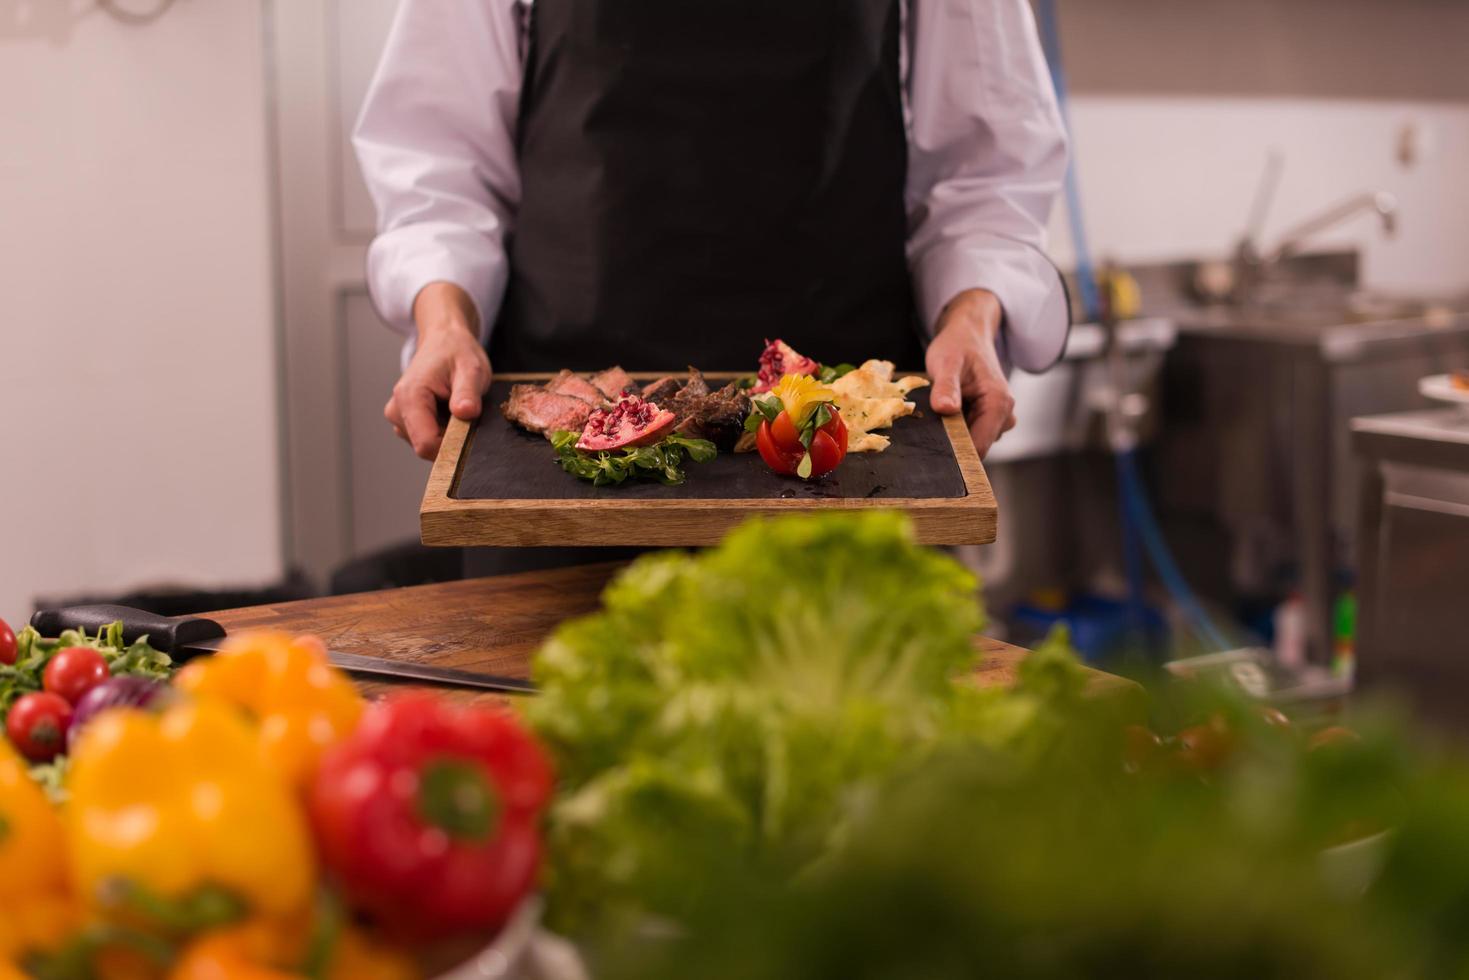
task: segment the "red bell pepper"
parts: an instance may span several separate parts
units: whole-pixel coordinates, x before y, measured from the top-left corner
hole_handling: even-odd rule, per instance
[[[392,934],[408,939],[430,939],[499,929],[534,885],[541,855],[540,816],[552,792],[553,774],[544,751],[508,710],[458,706],[433,695],[409,694],[370,706],[354,734],[325,754],[309,791],[310,810],[324,863],[350,903]]]

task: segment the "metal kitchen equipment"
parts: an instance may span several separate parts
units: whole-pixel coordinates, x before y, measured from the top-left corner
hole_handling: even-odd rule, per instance
[[[1461,735],[1469,731],[1469,718],[1462,709],[1469,684],[1469,639],[1463,606],[1469,581],[1469,409],[1458,407],[1356,418],[1351,423],[1352,444],[1360,465],[1358,524],[1358,625],[1356,648],[1359,680],[1364,687],[1388,689],[1409,699],[1416,713]]]
[[[1226,580],[1200,583],[1208,592],[1241,595],[1280,595],[1298,580],[1308,611],[1307,636],[1310,655],[1320,663],[1330,650],[1331,611],[1339,570],[1354,567],[1356,492],[1349,426],[1355,416],[1423,408],[1427,403],[1417,391],[1419,377],[1469,365],[1469,302],[1440,306],[1367,298],[1357,293],[1357,257],[1346,253],[1290,259],[1281,272],[1293,277],[1270,306],[1197,308],[1177,313],[1180,335],[1164,370],[1163,427],[1157,449],[1158,498],[1171,538],[1190,577],[1205,579],[1211,569],[1228,568]]]
[[[1259,301],[1259,292],[1285,261],[1301,253],[1303,246],[1317,235],[1364,212],[1371,211],[1379,217],[1384,235],[1390,238],[1396,234],[1398,205],[1396,197],[1385,191],[1364,192],[1348,198],[1301,222],[1281,236],[1277,245],[1268,251],[1261,248],[1259,240],[1283,170],[1284,160],[1280,152],[1271,152],[1261,180],[1245,231],[1234,251],[1231,300],[1237,305],[1248,307]]]

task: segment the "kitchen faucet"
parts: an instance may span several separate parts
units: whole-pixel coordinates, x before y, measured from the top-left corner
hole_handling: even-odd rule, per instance
[[[1272,266],[1296,254],[1302,244],[1315,235],[1364,211],[1372,210],[1380,217],[1384,235],[1390,238],[1396,233],[1398,203],[1395,196],[1385,191],[1363,193],[1344,200],[1316,216],[1301,223],[1282,237],[1274,251],[1261,260],[1264,266]]]
[[[1270,251],[1263,253],[1258,243],[1261,226],[1279,180],[1282,164],[1281,156],[1274,152],[1269,160],[1247,229],[1236,247],[1233,265],[1233,297],[1236,303],[1246,304],[1276,266],[1297,254],[1307,241],[1322,232],[1365,211],[1376,212],[1381,222],[1384,235],[1389,238],[1396,234],[1398,219],[1398,202],[1395,196],[1385,191],[1364,192],[1341,201],[1313,217],[1300,223],[1281,237],[1279,243]]]

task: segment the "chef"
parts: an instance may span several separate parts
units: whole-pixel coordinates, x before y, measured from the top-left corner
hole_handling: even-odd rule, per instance
[[[492,371],[596,369],[617,363],[639,370],[752,370],[765,338],[779,338],[827,364],[881,357],[932,373],[934,410],[967,415],[980,454],[1016,422],[1006,369],[1045,370],[1061,354],[1070,320],[1063,281],[1043,253],[1045,224],[1067,163],[1065,136],[1029,6],[1017,0],[402,0],[353,139],[381,220],[367,260],[370,291],[383,318],[406,335],[403,371],[384,413],[420,457],[433,458],[442,435],[437,402],[464,420],[479,416]]]

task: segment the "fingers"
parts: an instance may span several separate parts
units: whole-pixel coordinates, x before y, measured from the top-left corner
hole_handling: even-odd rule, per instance
[[[996,355],[992,330],[967,329],[963,320],[949,323],[947,319],[928,348],[926,363],[933,385],[930,401],[935,411],[941,414],[955,414],[968,405],[966,416],[974,444],[982,457],[1001,435],[1015,426],[1014,403],[1003,370]]]
[[[466,420],[479,417],[482,407],[482,395],[489,385],[491,377],[489,362],[482,356],[462,356],[454,365],[449,404],[451,413],[458,418]]]
[[[1016,422],[1014,411],[1014,400],[1006,385],[1002,383],[987,386],[968,414],[968,418],[971,437],[981,458],[985,457],[993,445],[1003,433],[1013,428]]]
[[[409,440],[403,425],[401,413],[398,408],[395,395],[390,397],[384,407],[383,416],[389,423],[395,435],[405,441]]]
[[[436,457],[443,435],[439,412],[440,400],[447,400],[452,415],[465,420],[477,417],[482,409],[482,397],[490,382],[491,370],[488,359],[476,336],[467,330],[433,332],[423,336],[411,362],[395,386],[392,395],[384,409],[384,416],[396,434],[408,441],[418,456],[431,460]]]
[[[434,392],[426,386],[405,381],[401,379],[393,394],[402,418],[402,427],[416,454],[423,459],[432,460],[437,454],[442,435],[437,416],[437,400]]]
[[[930,400],[933,409],[940,414],[948,415],[957,414],[963,406],[962,384],[965,373],[965,355],[963,350],[945,342],[941,334],[929,347],[926,357],[926,368],[933,385]]]

